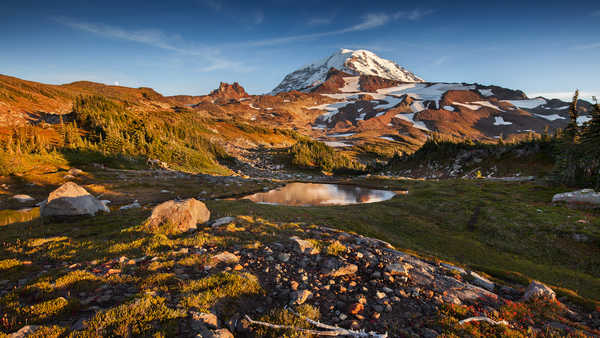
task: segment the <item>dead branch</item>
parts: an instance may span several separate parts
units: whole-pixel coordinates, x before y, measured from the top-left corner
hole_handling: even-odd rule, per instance
[[[509,324],[506,320],[496,321],[486,317],[469,317],[471,318],[464,319],[460,321],[459,320],[459,325],[462,325],[469,322],[474,321],[484,321],[489,323],[493,325],[509,325]]]

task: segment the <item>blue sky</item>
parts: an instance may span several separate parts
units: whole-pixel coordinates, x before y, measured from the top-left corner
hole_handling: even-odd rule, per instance
[[[222,81],[237,81],[253,94],[268,92],[276,86],[286,74],[305,64],[324,58],[340,48],[367,49],[396,62],[428,81],[477,82],[525,90],[529,95],[543,93],[547,96],[568,97],[577,87],[587,96],[600,95],[600,3],[596,1],[506,1],[489,4],[485,1],[423,1],[415,2],[387,1],[253,1],[200,0],[182,1],[53,1],[3,0],[0,4],[0,73],[46,83],[66,83],[78,80],[87,80],[133,87],[148,86],[166,95],[182,94],[205,95]]]

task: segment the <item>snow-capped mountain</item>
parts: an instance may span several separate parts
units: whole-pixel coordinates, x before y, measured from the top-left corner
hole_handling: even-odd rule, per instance
[[[393,62],[379,57],[375,54],[366,50],[356,50],[342,49],[323,60],[303,67],[287,75],[283,80],[272,92],[272,94],[294,90],[307,91],[317,86],[325,81],[329,70],[333,68],[352,75],[371,75],[396,81],[413,83],[416,82],[423,82],[424,80],[404,68]]]

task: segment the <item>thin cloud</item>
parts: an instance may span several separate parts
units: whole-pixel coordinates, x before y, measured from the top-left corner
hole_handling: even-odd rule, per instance
[[[600,16],[600,10],[597,10],[593,12],[592,11],[591,16],[598,17]]]
[[[241,62],[227,60],[221,55],[218,49],[211,47],[196,47],[185,42],[179,35],[168,35],[157,29],[128,30],[118,27],[102,24],[97,24],[86,22],[73,20],[65,17],[52,18],[58,23],[71,28],[82,31],[105,37],[122,40],[131,41],[166,50],[190,56],[200,57],[205,59],[209,64],[199,69],[203,71],[212,71],[220,69],[232,69],[238,71],[247,71],[250,69],[244,66]]]
[[[207,7],[208,7],[216,11],[221,11],[222,7],[223,9],[223,5],[222,1],[218,0],[200,0],[200,3]]]
[[[410,11],[400,11],[393,14],[393,18],[396,20],[404,19],[406,20],[417,21],[423,18],[424,17],[434,13],[434,10],[428,10],[414,9]]]
[[[598,43],[593,43],[578,45],[573,47],[572,49],[581,50],[586,50],[591,49],[600,48],[600,42],[596,42]]]
[[[364,18],[362,22],[346,29],[341,30],[342,33],[350,32],[367,30],[382,26],[389,22],[391,18],[386,14],[367,14]]]
[[[256,25],[261,24],[264,20],[265,16],[263,11],[261,10],[257,10],[254,14],[253,23]]]
[[[442,56],[434,60],[433,64],[436,66],[440,66],[448,60],[448,56]]]
[[[331,22],[334,20],[331,18],[322,18],[316,17],[318,18],[312,18],[306,23],[310,26],[319,26],[331,24]]]
[[[235,44],[235,46],[242,47],[255,47],[276,45],[298,41],[315,39],[323,37],[343,34],[353,32],[363,31],[373,29],[384,25],[395,19],[394,17],[387,14],[377,13],[371,13],[364,16],[361,22],[352,26],[337,30],[317,33],[289,36],[285,37],[261,40]]]

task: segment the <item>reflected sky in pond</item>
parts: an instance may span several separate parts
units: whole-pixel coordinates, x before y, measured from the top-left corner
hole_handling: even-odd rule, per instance
[[[390,191],[369,189],[355,186],[347,185],[305,183],[292,183],[283,187],[273,190],[244,197],[246,199],[259,203],[294,206],[314,206],[343,205],[378,202],[390,199],[395,196],[394,192]]]
[[[39,218],[40,214],[39,207],[33,208],[28,208],[16,210],[10,209],[0,210],[0,226],[11,225],[9,224],[27,222]]]

